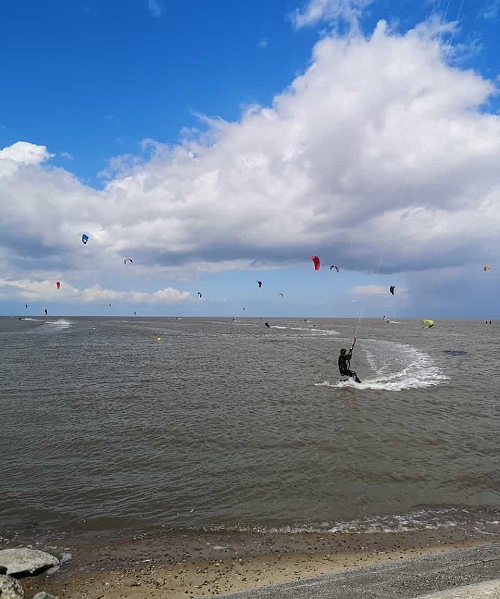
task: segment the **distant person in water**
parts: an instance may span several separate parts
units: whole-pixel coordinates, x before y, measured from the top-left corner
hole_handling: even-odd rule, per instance
[[[353,346],[352,345],[348,352],[344,348],[340,350],[340,354],[338,359],[338,363],[339,371],[342,376],[347,376],[353,378],[357,383],[361,382],[357,375],[354,371],[350,370],[350,361],[352,357]]]

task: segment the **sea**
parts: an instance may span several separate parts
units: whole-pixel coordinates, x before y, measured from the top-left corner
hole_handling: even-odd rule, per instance
[[[500,322],[439,320],[432,329],[425,329],[418,320],[279,318],[195,318],[1,317],[0,328],[0,539],[6,542],[87,536],[118,541],[167,531],[292,532],[359,533],[457,528],[485,535],[500,534]],[[361,385],[338,375],[338,352],[357,336],[351,366],[362,380]]]

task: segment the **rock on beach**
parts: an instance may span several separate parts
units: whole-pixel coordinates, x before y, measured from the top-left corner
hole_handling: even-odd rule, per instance
[[[0,597],[3,599],[25,599],[24,591],[18,581],[10,576],[6,575],[0,574]]]
[[[59,564],[59,559],[44,551],[26,548],[13,548],[0,551],[0,570],[4,568],[7,575],[21,576],[24,575],[30,575],[41,572],[49,568]]]

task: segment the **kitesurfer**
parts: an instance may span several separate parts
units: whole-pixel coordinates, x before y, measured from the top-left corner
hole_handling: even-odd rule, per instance
[[[338,364],[339,370],[341,375],[350,377],[354,379],[357,383],[361,382],[357,375],[354,371],[350,370],[350,361],[352,358],[352,354],[354,343],[353,344],[349,350],[349,352],[344,348],[340,350],[340,354],[338,360]]]

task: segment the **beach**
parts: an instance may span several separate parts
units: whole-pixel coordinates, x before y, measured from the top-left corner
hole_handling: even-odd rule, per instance
[[[27,595],[43,590],[51,593],[62,599],[78,598],[91,599],[145,599],[150,597],[177,599],[189,597],[194,599],[258,588],[281,583],[294,582],[325,575],[356,570],[364,567],[405,561],[467,547],[475,547],[500,541],[499,535],[471,539],[456,531],[438,531],[434,530],[372,535],[325,535],[305,533],[286,535],[282,534],[248,535],[221,533],[202,533],[186,535],[182,538],[166,538],[153,541],[142,539],[116,545],[82,545],[46,548],[55,555],[70,550],[73,557],[56,572],[23,579],[22,583]]]

